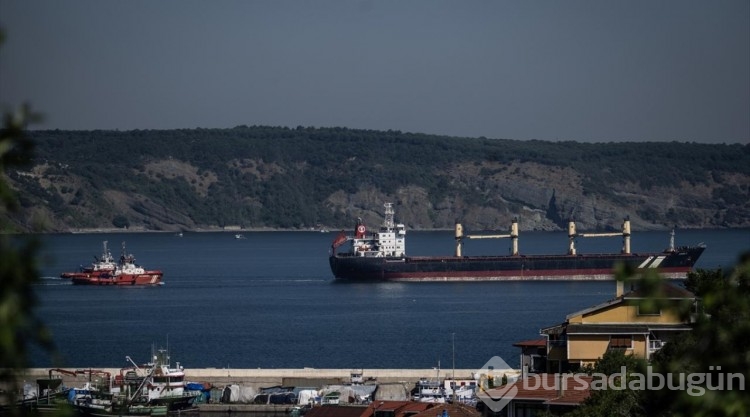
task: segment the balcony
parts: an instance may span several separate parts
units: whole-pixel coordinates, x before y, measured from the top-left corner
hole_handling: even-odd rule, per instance
[[[659,340],[650,340],[649,343],[649,354],[655,353],[656,352],[662,348],[666,343],[665,341]]]

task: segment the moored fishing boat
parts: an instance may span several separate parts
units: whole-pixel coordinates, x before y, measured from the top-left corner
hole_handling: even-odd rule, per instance
[[[127,254],[124,241],[122,247],[122,253],[120,258],[114,269],[110,271],[101,271],[97,273],[75,275],[71,277],[72,283],[76,285],[159,285],[163,276],[162,271],[156,270],[146,270],[142,267],[135,264],[135,257],[131,254]]]
[[[178,362],[176,366],[172,367],[168,351],[161,349],[152,352],[151,362],[138,366],[130,357],[125,358],[132,364],[132,367],[123,368],[115,378],[115,385],[128,399],[128,403],[132,405],[140,405],[146,407],[163,407],[169,411],[184,410],[192,407],[193,403],[200,393],[188,390],[184,370]]]
[[[456,224],[455,234],[456,242],[455,256],[407,256],[405,243],[406,237],[405,225],[394,223],[394,212],[391,203],[385,203],[385,221],[379,231],[370,234],[362,221],[358,219],[353,236],[348,236],[343,232],[332,242],[329,264],[336,279],[348,281],[387,280],[392,281],[499,281],[522,280],[613,280],[615,268],[618,264],[626,264],[638,269],[654,269],[667,278],[684,278],[704,251],[706,246],[674,247],[674,231],[669,246],[664,252],[649,253],[632,253],[630,249],[630,221],[625,219],[621,233],[577,233],[574,221],[568,226],[569,248],[567,254],[551,255],[522,255],[518,248],[519,225],[515,219],[508,234],[494,235],[464,235],[462,224]],[[463,256],[463,239],[508,238],[512,241],[510,255],[482,256]],[[582,237],[606,237],[623,236],[623,250],[619,253],[589,254],[578,254],[575,247],[575,239]],[[338,248],[348,243],[349,249],[339,252]]]

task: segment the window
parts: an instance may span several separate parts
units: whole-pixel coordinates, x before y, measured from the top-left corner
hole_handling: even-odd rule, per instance
[[[637,315],[642,316],[661,316],[661,309],[653,303],[642,303],[638,305]]]
[[[610,338],[609,349],[632,349],[632,335],[611,335]]]

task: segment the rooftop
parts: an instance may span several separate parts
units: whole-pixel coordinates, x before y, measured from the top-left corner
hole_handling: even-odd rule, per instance
[[[546,347],[546,342],[547,342],[546,338],[540,338],[536,339],[518,342],[513,344],[514,347]]]
[[[531,375],[525,379],[513,382],[509,387],[503,386],[488,390],[488,394],[493,398],[502,398],[506,393],[516,392],[512,400],[538,401],[544,404],[569,405],[578,405],[590,396],[590,386],[593,379],[591,376],[585,376],[569,374],[544,374]]]

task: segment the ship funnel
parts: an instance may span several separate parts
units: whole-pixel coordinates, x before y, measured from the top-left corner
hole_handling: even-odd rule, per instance
[[[512,247],[511,251],[512,255],[519,255],[518,242],[519,231],[518,226],[518,219],[514,218],[512,222],[511,227],[510,234]]]

